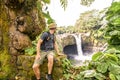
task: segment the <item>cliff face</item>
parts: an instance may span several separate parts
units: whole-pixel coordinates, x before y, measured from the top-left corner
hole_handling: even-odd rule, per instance
[[[31,46],[31,41],[35,39],[37,35],[41,33],[41,32],[45,27],[45,20],[42,14],[42,9],[38,9],[37,6],[37,4],[38,2],[40,6],[42,4],[36,0],[0,0],[0,79],[3,79],[7,77],[12,78],[14,78],[16,74],[17,74],[19,70],[18,71],[17,63],[18,57],[24,53],[24,49],[29,46]]]

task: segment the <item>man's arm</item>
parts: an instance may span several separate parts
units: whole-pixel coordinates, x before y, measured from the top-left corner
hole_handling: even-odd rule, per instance
[[[37,52],[36,57],[39,58],[40,58],[40,51],[41,43],[44,41],[41,39],[39,39],[37,43],[37,48],[36,46]]]
[[[58,55],[64,55],[62,54],[61,54],[58,48],[57,42],[55,40],[54,47]]]

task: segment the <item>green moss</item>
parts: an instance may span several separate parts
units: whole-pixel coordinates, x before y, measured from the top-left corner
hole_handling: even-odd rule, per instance
[[[9,24],[8,14],[7,13],[6,14],[7,10],[3,4],[0,4],[0,14],[1,12],[0,17],[1,15],[0,20],[0,26],[1,24],[0,29],[2,33],[2,41],[3,39],[2,43],[2,47],[0,51],[0,80],[2,79],[3,80],[7,80],[5,79],[9,78],[10,75],[13,75],[12,70],[11,72],[12,68],[10,64],[11,57],[8,53],[8,49],[9,37],[8,38],[9,26],[8,28]]]
[[[13,76],[13,73],[11,71],[12,69],[10,68],[12,68],[10,64],[10,60],[11,58],[9,54],[8,56],[8,49],[4,49],[3,51],[0,51],[0,60],[1,64],[0,69],[1,69],[0,74],[1,72],[0,77],[0,79],[4,79],[9,77],[11,74],[11,72]]]
[[[7,79],[12,80],[14,79],[17,72],[17,71],[14,70],[18,67],[16,66],[15,68],[14,64],[16,63],[12,63],[11,65],[12,58],[14,58],[10,56],[12,55],[10,55],[8,49],[9,51],[9,31],[10,23],[11,21],[12,23],[12,19],[10,22],[10,19],[8,12],[7,14],[8,10],[9,9],[9,10],[13,10],[15,12],[16,16],[19,15],[25,15],[25,13],[24,11],[26,11],[26,13],[30,13],[31,14],[26,14],[27,15],[26,17],[26,21],[28,25],[35,25],[31,23],[33,23],[33,21],[31,15],[33,8],[37,9],[36,8],[35,3],[36,5],[36,0],[27,0],[25,1],[25,5],[21,7],[25,7],[23,8],[23,13],[21,9],[21,13],[20,13],[16,11],[20,11],[19,7],[20,6],[14,3],[16,2],[12,3],[14,4],[10,3],[11,5],[10,7],[9,6],[7,10],[7,8],[5,8],[5,5],[4,0],[1,1],[1,0],[0,1],[0,14],[1,12],[0,17],[0,30],[2,34],[2,48],[0,50],[0,80],[5,80]],[[42,11],[40,11],[38,15],[39,15],[39,22],[41,23],[34,23],[37,24],[39,27],[40,25],[41,31],[45,28],[45,20],[43,14],[42,16]],[[33,71],[32,70],[27,73],[25,71],[25,74],[28,74],[33,75]],[[13,9],[9,8],[11,7],[12,6],[17,8]],[[23,80],[25,80],[24,78]],[[28,2],[30,3],[27,3]],[[21,14],[22,13],[24,14]]]
[[[32,24],[32,18],[30,16],[26,16],[26,21],[28,25]]]

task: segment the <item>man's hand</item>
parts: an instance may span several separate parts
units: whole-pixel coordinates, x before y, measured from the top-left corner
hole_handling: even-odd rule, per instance
[[[37,53],[36,58],[37,59],[41,59],[40,53]]]
[[[58,53],[58,56],[64,56],[64,54],[62,53]]]

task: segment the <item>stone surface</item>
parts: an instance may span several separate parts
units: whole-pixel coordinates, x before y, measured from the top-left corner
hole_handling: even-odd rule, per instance
[[[33,72],[32,66],[34,62],[35,56],[29,56],[22,55],[18,56],[17,64],[18,70],[18,74],[15,76],[19,78],[19,80],[34,80],[32,79],[36,77],[35,76]],[[63,76],[62,73],[63,73],[62,68],[62,62],[60,60],[64,57],[56,57],[54,61],[53,76],[55,80],[58,79],[59,79]],[[41,72],[41,76],[45,78],[48,68],[47,70],[47,59],[45,59],[43,64],[40,66]]]
[[[74,37],[75,36],[69,35],[67,36],[63,38],[62,38],[61,42],[62,40],[62,46],[64,47],[68,45],[72,45],[76,44],[76,41]]]
[[[17,31],[12,34],[14,34],[12,38],[12,44],[15,49],[19,50],[23,50],[27,47],[31,45],[31,41],[28,36]]]
[[[19,68],[20,67],[20,69],[24,69],[25,71],[20,70],[22,71],[20,72],[26,73],[25,76],[27,73],[29,72],[27,72],[29,68],[25,66],[23,66],[29,62],[30,61],[26,62],[25,61],[21,64],[18,64],[22,66],[20,66],[17,65],[17,61],[20,54],[24,54],[24,49],[27,47],[31,46],[31,41],[36,39],[36,36],[40,34],[41,32],[45,27],[46,26],[44,17],[43,16],[41,9],[39,9],[39,14],[38,11],[37,4],[36,4],[38,0],[0,0],[0,34],[0,68],[0,80],[14,80],[16,74]],[[28,80],[30,79],[25,79],[26,77],[21,78],[24,80]],[[39,3],[40,5],[42,4],[40,3]],[[32,74],[32,72],[29,73]],[[2,44],[2,49],[1,47]],[[5,61],[4,59],[5,57]],[[28,66],[30,66],[29,64]],[[4,74],[1,74],[2,73]]]

